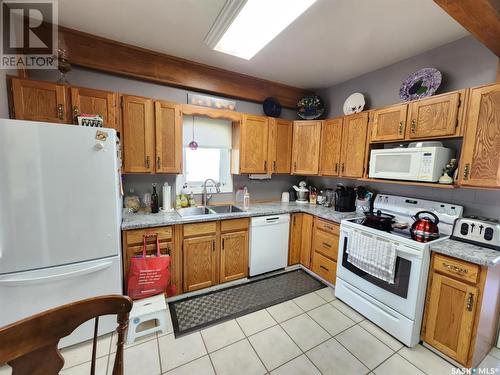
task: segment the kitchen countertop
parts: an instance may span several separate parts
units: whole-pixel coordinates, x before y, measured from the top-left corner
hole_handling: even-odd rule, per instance
[[[500,264],[500,251],[495,250],[458,241],[450,239],[447,239],[430,246],[431,251],[439,253],[460,259],[483,266],[496,266]]]
[[[153,214],[137,213],[123,213],[122,230],[127,230],[143,228],[164,226],[191,223],[220,220],[261,216],[304,212],[316,216],[323,219],[340,223],[340,220],[362,216],[358,213],[354,212],[337,212],[331,207],[324,207],[319,205],[299,204],[292,202],[288,203],[274,202],[273,203],[251,204],[248,210],[241,212],[214,214],[203,215],[188,217],[182,217],[175,212]]]

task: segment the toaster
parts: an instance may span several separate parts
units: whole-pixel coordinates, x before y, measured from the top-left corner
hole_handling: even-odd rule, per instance
[[[469,216],[471,217],[458,218],[455,220],[451,236],[449,237],[452,239],[485,247],[500,251],[500,224],[498,220],[490,219],[481,217]]]

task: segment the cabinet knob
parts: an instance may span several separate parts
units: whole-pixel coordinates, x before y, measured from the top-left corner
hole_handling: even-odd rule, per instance
[[[473,307],[474,300],[474,295],[473,293],[469,293],[467,300],[467,305],[466,307],[468,311],[472,311]]]
[[[145,164],[146,168],[150,168],[150,157],[148,156],[146,156],[145,160]]]
[[[215,252],[216,244],[214,239],[212,242],[212,248],[213,252]]]
[[[338,162],[336,162],[335,165],[335,171],[337,174],[338,170]]]
[[[417,122],[416,119],[413,119],[411,122],[411,132],[414,133],[416,132],[416,126]]]
[[[277,171],[276,170],[276,161],[273,161],[272,173],[273,172]]]
[[[399,126],[399,135],[402,135],[403,133],[404,125],[404,121],[400,121]]]
[[[343,163],[341,163],[341,172],[344,173],[345,169],[345,164]]]
[[[57,107],[57,114],[58,118],[62,120],[63,118],[64,120],[64,108],[63,104],[58,104]]]
[[[160,169],[161,167],[161,160],[160,156],[157,156],[157,169]]]
[[[225,240],[223,237],[222,242],[222,250],[224,250],[225,246]]]
[[[464,167],[463,178],[464,180],[468,180],[470,173],[470,163],[466,163]]]
[[[77,118],[80,114],[80,112],[78,106],[74,106],[73,109],[73,115],[75,122],[77,122]]]
[[[266,173],[267,171],[267,161],[264,161],[264,169]]]

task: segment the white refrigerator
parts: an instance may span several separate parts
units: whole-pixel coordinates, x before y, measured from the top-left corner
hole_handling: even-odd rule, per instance
[[[122,202],[117,147],[117,138],[115,130],[16,120],[0,119],[0,327],[47,309],[94,296],[122,293],[121,253],[120,232]],[[93,320],[83,325],[60,343],[65,346],[91,338],[93,333]],[[108,316],[100,319],[100,334],[112,331],[116,326],[116,317]]]

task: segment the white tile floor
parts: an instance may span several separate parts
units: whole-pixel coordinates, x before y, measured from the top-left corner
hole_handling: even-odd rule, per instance
[[[159,335],[153,334],[125,348],[125,375],[156,375],[160,374],[197,375],[270,374],[274,375],[315,374],[369,374],[385,375],[414,374],[445,375],[452,374],[452,365],[422,346],[408,348],[335,298],[332,289],[326,288],[316,292],[188,335],[177,339],[174,338],[171,322],[167,333]],[[91,348],[91,343],[84,343],[62,350],[66,363],[61,375],[89,375]],[[116,336],[107,335],[100,338],[98,348],[97,375],[111,374],[116,342]],[[494,348],[480,366],[498,369],[488,374],[500,374],[500,349]],[[0,375],[10,375],[10,368],[1,367]]]

